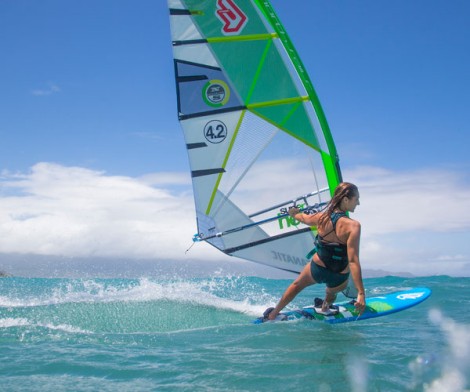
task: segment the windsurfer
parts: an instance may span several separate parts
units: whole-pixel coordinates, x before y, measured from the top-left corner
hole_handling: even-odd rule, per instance
[[[359,249],[361,226],[358,221],[348,218],[346,212],[353,212],[359,204],[359,190],[354,184],[343,182],[338,185],[327,207],[323,212],[311,215],[303,213],[296,207],[291,207],[288,214],[304,224],[318,227],[318,232],[315,242],[315,247],[309,255],[313,256],[311,261],[306,265],[300,274],[285,291],[276,307],[266,315],[269,320],[274,320],[281,310],[295,298],[304,288],[317,283],[326,283],[326,295],[318,311],[324,314],[329,314],[333,311],[329,308],[335,300],[338,293],[346,288],[350,272],[358,292],[355,305],[361,315],[365,308],[365,295],[359,258]]]

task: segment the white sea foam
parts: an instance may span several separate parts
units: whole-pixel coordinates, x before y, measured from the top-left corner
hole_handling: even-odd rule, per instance
[[[214,293],[219,290],[223,290],[225,285],[230,286],[230,281],[209,279],[200,281],[181,280],[164,282],[156,282],[145,277],[137,281],[130,281],[124,285],[107,281],[93,280],[73,280],[62,284],[50,292],[40,294],[35,297],[25,297],[21,299],[4,296],[0,297],[0,305],[6,308],[35,307],[66,304],[71,303],[97,303],[158,301],[165,300],[185,303],[189,302],[199,305],[214,307],[252,315],[258,315],[264,311],[264,306],[251,304],[247,298],[253,297],[253,293],[249,293],[238,301],[221,297]],[[256,290],[257,299],[263,298],[263,294]],[[266,302],[273,301],[269,297]]]
[[[5,296],[0,296],[0,307],[8,308],[13,307],[17,307],[24,306],[25,301]]]
[[[2,318],[4,319],[0,319],[0,328],[9,328],[29,325],[29,323],[27,319],[23,318]]]
[[[361,358],[351,356],[348,362],[347,369],[350,382],[351,390],[353,392],[363,392],[367,391],[368,367],[366,362]]]
[[[448,350],[441,371],[441,375],[428,384],[424,385],[424,392],[457,392],[470,391],[466,387],[468,384],[468,377],[470,373],[470,325],[460,325],[453,320],[442,315],[439,310],[434,309],[429,312],[429,319],[440,328],[446,337]]]
[[[0,328],[6,328],[23,327],[27,326],[32,327],[40,327],[45,328],[50,330],[54,330],[61,331],[69,333],[91,333],[90,331],[84,330],[70,325],[64,324],[55,325],[51,323],[40,323],[32,322],[25,318],[2,318],[0,321]]]
[[[53,325],[55,324],[48,323],[42,324],[44,323],[39,323],[35,326],[46,328],[50,330],[60,331],[69,333],[90,334],[93,332],[89,331],[69,325],[65,324]]]

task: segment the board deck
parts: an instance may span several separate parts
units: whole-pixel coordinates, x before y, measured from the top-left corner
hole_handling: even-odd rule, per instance
[[[335,303],[339,308],[339,312],[337,314],[326,316],[315,311],[313,306],[308,306],[290,311],[281,312],[274,321],[264,320],[262,316],[252,322],[258,324],[265,322],[290,321],[300,319],[307,319],[321,321],[333,324],[367,319],[384,316],[410,308],[426,300],[431,294],[431,289],[424,287],[420,287],[407,290],[366,298],[366,307],[362,315],[359,315],[357,310],[354,305],[354,301]]]

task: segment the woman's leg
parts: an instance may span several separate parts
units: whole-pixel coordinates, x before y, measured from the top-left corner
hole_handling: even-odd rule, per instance
[[[298,277],[291,283],[282,296],[279,302],[276,306],[271,312],[268,317],[270,320],[274,320],[281,310],[287,305],[305,288],[316,283],[312,276],[309,262],[304,268]]]
[[[336,299],[338,293],[342,291],[346,288],[348,283],[348,279],[346,279],[346,281],[335,287],[326,287],[326,292],[325,299],[322,306],[322,311],[326,311],[328,310],[330,305],[333,304]]]

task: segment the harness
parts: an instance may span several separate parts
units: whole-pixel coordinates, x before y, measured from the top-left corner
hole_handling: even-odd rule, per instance
[[[316,253],[317,253],[322,262],[325,264],[326,268],[336,273],[343,271],[348,266],[347,245],[335,242],[330,242],[326,240],[318,233],[314,240],[315,248],[306,257],[310,259]],[[333,227],[331,231],[325,235],[325,237],[329,234],[336,231],[336,224],[341,217],[347,217],[346,213],[342,212],[333,212],[330,217]]]

